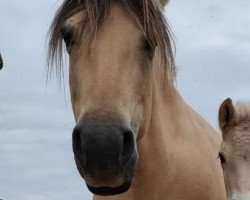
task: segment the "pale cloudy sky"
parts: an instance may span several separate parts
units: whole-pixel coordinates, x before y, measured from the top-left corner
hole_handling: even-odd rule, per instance
[[[55,81],[50,81],[46,88],[45,73],[45,44],[48,27],[54,13],[60,4],[61,0],[0,0],[0,49],[6,66],[0,73],[0,198],[7,200],[18,200],[22,199],[29,200],[91,200],[91,195],[87,190],[75,167],[71,145],[71,134],[74,122],[69,99],[68,89],[66,83],[66,94],[59,88]],[[176,59],[178,70],[177,87],[188,103],[203,116],[217,129],[217,123],[216,118],[219,105],[223,99],[230,97],[237,99],[250,99],[250,0],[229,0],[225,1],[217,0],[204,1],[196,0],[172,0],[165,12],[175,35],[177,48]]]

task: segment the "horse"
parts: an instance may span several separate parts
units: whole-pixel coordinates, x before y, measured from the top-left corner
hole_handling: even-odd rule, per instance
[[[219,156],[223,170],[228,200],[250,200],[250,103],[239,102],[235,103],[228,97],[221,105],[219,111],[219,125],[222,132],[223,141],[219,152]]]
[[[0,53],[0,71],[3,67],[3,61]]]
[[[57,12],[51,25],[49,34],[48,69],[49,75],[54,69],[58,75],[63,75],[64,49],[67,50],[69,61],[69,83],[72,107],[76,123],[72,136],[72,144],[76,165],[89,190],[94,194],[93,200],[189,200],[224,200],[226,195],[221,166],[217,158],[220,142],[220,137],[213,128],[184,101],[176,89],[175,82],[176,73],[174,61],[174,45],[170,29],[164,16],[164,7],[168,1],[147,0],[65,0]]]

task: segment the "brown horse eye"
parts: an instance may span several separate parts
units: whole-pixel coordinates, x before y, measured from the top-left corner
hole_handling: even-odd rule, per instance
[[[150,43],[148,40],[149,39],[144,38],[143,41],[143,49],[146,53],[148,55],[149,59],[152,59],[154,55],[154,49],[155,49]]]
[[[67,51],[69,52],[71,47],[74,43],[74,31],[68,28],[62,28],[61,31],[61,35],[66,45]]]
[[[225,164],[226,162],[224,155],[221,153],[219,153],[219,157],[221,162],[221,164]]]

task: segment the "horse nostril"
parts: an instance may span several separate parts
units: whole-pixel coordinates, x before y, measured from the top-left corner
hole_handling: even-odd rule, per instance
[[[122,166],[127,164],[129,161],[134,152],[135,145],[133,133],[131,131],[127,131],[123,133],[123,138],[122,149],[120,157],[120,163]]]
[[[83,161],[84,153],[81,146],[81,132],[76,126],[75,129],[73,131],[73,149],[75,156],[77,159],[81,159],[81,161]]]

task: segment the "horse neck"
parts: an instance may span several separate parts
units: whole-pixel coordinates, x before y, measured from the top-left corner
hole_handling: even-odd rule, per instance
[[[181,134],[180,128],[183,127],[184,120],[191,120],[188,116],[193,117],[196,119],[198,115],[189,107],[179,94],[175,87],[173,80],[174,80],[173,73],[168,69],[165,76],[163,67],[158,67],[154,72],[153,91],[152,97],[151,112],[150,119],[148,124],[148,128],[144,134],[146,135],[145,139],[150,138],[148,139],[156,138],[158,143],[159,138],[163,139],[164,138],[175,137],[178,132]],[[167,80],[165,79],[167,75]],[[165,147],[165,140],[164,145]]]
[[[150,121],[147,129],[142,139],[138,141],[138,148],[139,158],[138,167],[135,174],[135,185],[142,185],[144,191],[152,191],[153,183],[157,187],[161,187],[160,182],[166,182],[166,180],[169,180],[168,174],[168,164],[171,159],[170,158],[174,150],[173,149],[174,141],[178,136],[181,137],[181,134],[185,134],[184,127],[181,123],[185,123],[184,120],[189,118],[193,116],[194,118],[198,117],[196,115],[183,100],[175,88],[173,83],[170,83],[164,86],[162,83],[163,81],[161,73],[155,73],[153,94],[152,101],[152,105]],[[140,184],[149,180],[153,180],[153,182],[149,184]],[[160,171],[163,173],[156,173]]]

